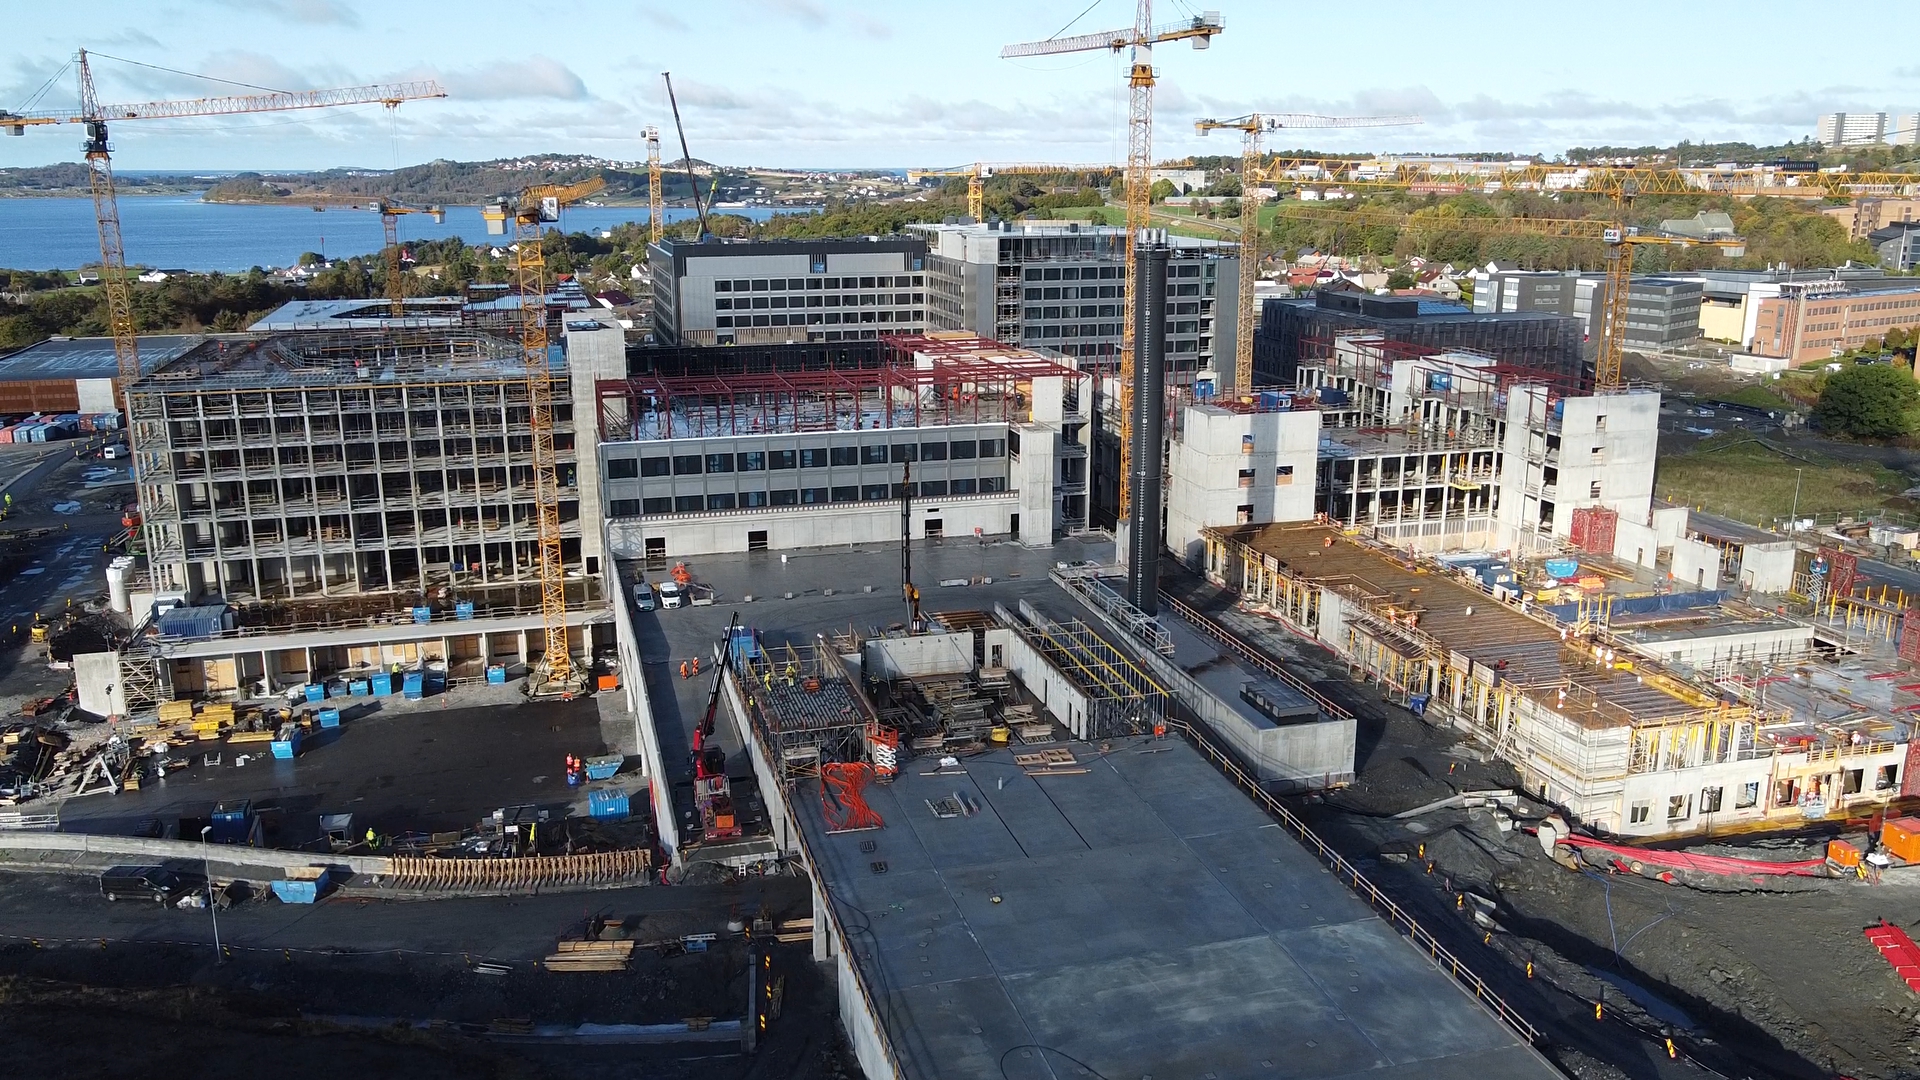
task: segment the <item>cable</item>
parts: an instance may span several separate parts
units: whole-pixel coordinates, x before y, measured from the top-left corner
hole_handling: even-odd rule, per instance
[[[72,68],[74,62],[70,60],[64,64],[23,103],[15,112],[23,115],[40,101],[56,82]]]
[[[1003,1080],[1012,1080],[1006,1071],[1005,1064],[1007,1057],[1017,1050],[1031,1049],[1046,1053],[1053,1053],[1071,1062],[1099,1080],[1110,1080],[1106,1076],[1084,1062],[1056,1048],[1040,1044],[1020,1044],[1010,1048],[1000,1056],[999,1067]]]
[[[1046,40],[1057,38],[1100,4],[1101,0],[1093,0],[1086,8],[1066,24],[1047,38]]]
[[[287,94],[293,91],[230,80],[128,59],[96,52],[89,54],[98,57],[187,77],[278,94]]]

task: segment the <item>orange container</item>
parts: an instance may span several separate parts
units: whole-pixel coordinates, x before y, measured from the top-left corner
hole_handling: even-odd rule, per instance
[[[1838,867],[1853,867],[1858,866],[1861,860],[1861,852],[1852,844],[1843,840],[1833,840],[1828,843],[1826,859]]]
[[[597,684],[599,691],[610,691],[618,689],[619,685],[619,680],[618,675],[608,674],[598,676]]]
[[[1903,817],[1890,819],[1884,823],[1881,834],[1881,844],[1889,854],[1909,864],[1920,864],[1920,818]]]

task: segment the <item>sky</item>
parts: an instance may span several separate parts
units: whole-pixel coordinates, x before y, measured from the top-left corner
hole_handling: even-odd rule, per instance
[[[660,125],[668,160],[679,156],[660,72],[672,71],[692,155],[724,164],[806,167],[943,167],[975,162],[1117,162],[1126,154],[1125,58],[1107,52],[1002,61],[1001,45],[1130,25],[1131,0],[950,0],[618,0],[546,5],[478,0],[102,0],[52,4],[13,0],[0,62],[0,109],[40,108],[73,109],[78,91],[68,63],[76,49],[272,89],[308,89],[437,78],[449,97],[406,104],[390,117],[378,106],[118,124],[113,130],[119,170],[387,168],[439,158],[477,160],[547,152],[643,159],[643,127]],[[1209,0],[1226,25],[1206,52],[1181,43],[1156,49],[1156,158],[1236,151],[1237,134],[1194,135],[1194,118],[1288,111],[1343,115],[1419,114],[1421,126],[1303,132],[1299,144],[1329,151],[1506,151],[1553,156],[1574,146],[1668,144],[1681,140],[1774,143],[1808,137],[1821,112],[1920,111],[1920,62],[1886,64],[1848,33],[1808,32],[1821,20],[1800,0],[1612,0],[1605,4],[1494,5],[1378,0],[1362,5],[1284,0]],[[257,92],[101,57],[93,64],[103,102]],[[0,168],[79,160],[77,129],[60,125],[0,139]],[[1854,0],[1843,17],[1849,27],[1903,25],[1913,0]],[[1159,0],[1155,22],[1177,21],[1202,8]],[[1277,134],[1268,149],[1293,148]]]

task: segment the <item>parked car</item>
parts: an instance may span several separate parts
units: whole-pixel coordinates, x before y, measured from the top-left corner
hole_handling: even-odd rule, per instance
[[[130,865],[113,867],[102,873],[100,879],[101,894],[108,900],[131,899],[167,904],[195,886],[173,872],[157,866]]]
[[[657,605],[655,592],[650,582],[640,581],[633,586],[633,594],[634,604],[637,611],[646,612],[655,610]]]
[[[663,582],[658,587],[659,592],[660,606],[665,609],[673,609],[687,605],[687,588],[676,582]]]

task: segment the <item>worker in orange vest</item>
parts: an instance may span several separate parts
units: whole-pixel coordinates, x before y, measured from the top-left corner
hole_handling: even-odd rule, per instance
[[[696,655],[691,662],[691,667],[692,675],[698,676],[700,672],[699,658]]]
[[[687,660],[680,661],[679,670],[680,677],[684,680],[689,677],[689,670]]]

